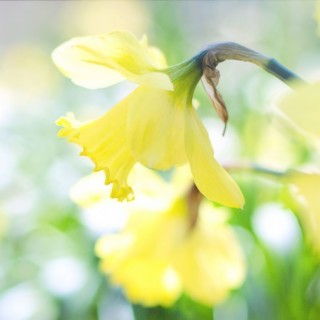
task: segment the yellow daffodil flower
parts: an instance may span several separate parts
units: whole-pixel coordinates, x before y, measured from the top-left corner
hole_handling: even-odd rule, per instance
[[[111,196],[120,200],[132,198],[132,190],[127,181],[127,177],[134,165],[138,162],[149,168],[164,170],[187,163],[190,164],[195,183],[199,189],[208,199],[230,207],[242,207],[244,203],[243,195],[235,182],[214,158],[213,151],[207,132],[192,104],[194,90],[203,73],[203,60],[208,50],[204,50],[194,57],[178,65],[167,68],[164,57],[158,49],[148,46],[145,37],[139,42],[131,33],[117,31],[104,35],[75,38],[57,48],[53,53],[53,60],[60,70],[77,84],[89,88],[102,88],[126,79],[139,85],[135,90],[99,119],[85,123],[80,123],[70,114],[57,120],[57,124],[63,127],[58,136],[65,137],[84,148],[82,154],[91,158],[95,164],[95,170],[104,170],[106,177],[106,184],[113,184]],[[220,105],[216,110],[223,110],[222,101],[215,88],[218,78],[217,73],[207,72],[204,75],[207,90],[211,92]],[[225,111],[223,120],[228,120]]]
[[[320,81],[312,84],[297,84],[296,90],[282,97],[278,104],[280,109],[292,122],[297,128],[310,135],[318,139],[320,138]]]
[[[140,167],[139,178],[145,181],[150,187],[136,195],[139,205],[133,202],[125,203],[130,213],[128,221],[124,229],[117,233],[104,236],[97,242],[96,253],[101,259],[101,269],[110,276],[111,281],[116,285],[121,286],[130,301],[148,306],[162,305],[170,306],[178,299],[183,291],[196,301],[208,305],[212,305],[223,301],[231,290],[241,286],[245,276],[245,266],[243,254],[231,227],[226,224],[226,209],[215,209],[210,203],[203,199],[195,188],[186,192],[186,172],[181,169],[176,171],[170,183],[165,182],[155,173]],[[160,206],[155,205],[147,210],[143,202],[149,202],[151,198],[156,205],[156,196],[149,196],[156,194],[160,187],[168,197],[164,205]],[[172,190],[177,190],[173,197]],[[190,180],[187,184],[191,188]]]
[[[288,175],[284,176],[284,182],[288,183],[294,187],[293,192],[298,196],[297,200],[300,206],[301,212],[300,216],[302,224],[306,232],[305,233],[308,241],[320,258],[320,203],[319,199],[320,181],[320,173],[306,173],[298,171],[291,171]]]

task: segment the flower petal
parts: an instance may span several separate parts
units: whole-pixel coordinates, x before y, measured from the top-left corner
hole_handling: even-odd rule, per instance
[[[109,235],[104,237],[97,242],[96,249],[97,255],[102,259],[101,264],[103,271],[110,274],[112,282],[122,286],[126,294],[133,303],[141,303],[148,306],[159,305],[169,306],[175,302],[181,292],[181,285],[179,277],[170,265],[170,258],[175,244],[172,240],[176,237],[179,230],[181,219],[172,217],[162,213],[155,213],[151,211],[147,213],[136,212],[130,216],[128,223],[122,234]]]
[[[88,156],[96,164],[95,171],[104,170],[106,177],[105,184],[113,183],[111,197],[121,200],[132,198],[132,190],[127,183],[127,178],[133,166],[136,162],[132,155],[127,142],[126,136],[127,104],[127,98],[122,101],[103,116],[96,120],[87,123],[81,124],[74,119],[73,115],[69,114],[65,117],[60,118],[57,122],[58,125],[63,127],[59,132],[59,137],[66,137],[70,141],[80,145],[83,149],[82,155]]]
[[[153,88],[149,88],[141,86],[131,96],[128,117],[128,137],[134,155],[136,159],[146,166],[156,169],[165,170],[170,168],[175,165],[185,164],[187,160],[184,145],[184,114],[183,107],[176,104],[174,96],[170,91],[166,91]]]
[[[161,177],[156,171],[149,169],[137,163],[134,167],[128,179],[129,183],[134,186],[134,191],[135,197],[134,201],[128,203],[131,212],[140,212],[138,213],[146,212],[149,216],[151,212],[155,211],[159,212],[164,211],[171,207],[172,203],[175,199],[175,194],[176,188],[175,188]]]
[[[108,199],[107,195],[110,190],[104,183],[104,179],[105,179],[104,175],[102,171],[96,172],[82,178],[74,184],[70,190],[70,198],[76,203],[81,206],[85,208],[89,208],[94,206]]]
[[[135,237],[124,233],[104,236],[103,238],[99,239],[96,245],[96,255],[101,258],[100,267],[102,271],[110,275],[111,281],[116,285],[120,285],[124,290],[128,298],[135,303],[140,303],[148,306],[159,305],[163,305],[168,306],[174,303],[178,297],[181,289],[179,280],[176,274],[169,266],[166,260],[155,259],[151,256],[141,256],[136,248]]]
[[[195,183],[201,193],[210,200],[214,201],[226,206],[233,207],[242,207],[244,203],[244,198],[238,186],[230,176],[220,165],[215,159],[213,155],[213,152],[207,132],[193,108],[188,108],[186,111],[186,127],[185,131],[186,141],[186,151],[190,164]]]
[[[205,208],[206,212],[202,211],[202,206],[200,206],[200,213],[196,227],[185,240],[180,251],[176,253],[174,266],[181,278],[184,289],[189,296],[196,300],[208,305],[219,303],[226,298],[230,290],[240,286],[244,280],[245,274],[245,260],[241,249],[231,229],[224,222],[215,220],[214,216],[218,213],[210,205],[211,209]]]
[[[299,216],[301,220],[303,228],[304,228],[307,241],[311,244],[319,258],[320,256],[320,203],[319,199],[320,181],[320,173],[306,173],[298,171],[292,171],[287,175],[285,175],[282,179],[283,182],[288,183],[294,186],[296,190],[293,190],[298,197],[296,197],[297,201],[300,205],[300,209]]]
[[[167,64],[166,59],[164,55],[161,50],[156,47],[150,46],[148,44],[148,40],[146,35],[144,35],[140,41],[141,44],[146,52],[149,59],[149,61],[151,61],[153,66],[159,69],[162,69],[167,67]]]
[[[320,105],[320,81],[319,83],[298,85],[295,91],[290,93],[282,98],[283,99],[279,102],[279,106],[283,113],[299,128],[305,132],[310,134],[318,138],[320,137],[320,119],[319,115]]]
[[[74,38],[58,47],[52,54],[53,60],[62,73],[68,77],[77,84],[92,89],[106,87],[121,81],[126,78],[133,82],[150,86],[154,86],[172,91],[173,86],[168,75],[157,70],[150,60],[149,48],[143,45],[130,33],[117,31],[104,35],[91,36]]]
[[[212,305],[223,301],[227,296],[230,290],[238,286],[242,283],[244,276],[244,264],[242,256],[240,255],[238,246],[231,232],[225,228],[211,230],[211,234],[203,235],[196,231],[187,241],[177,256],[178,261],[175,265],[176,269],[181,277],[185,292],[194,299],[208,305]]]
[[[129,300],[135,303],[140,303],[147,306],[157,306],[155,305],[171,306],[177,299],[181,293],[181,284],[178,276],[174,270],[169,266],[167,261],[162,261],[158,259],[147,258],[145,259],[134,259],[127,261],[123,267],[118,269],[112,274],[111,278],[114,283],[122,285]]]

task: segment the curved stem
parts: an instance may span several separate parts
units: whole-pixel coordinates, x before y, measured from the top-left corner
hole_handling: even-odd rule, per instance
[[[236,43],[230,42],[223,42],[211,45],[206,51],[209,56],[210,62],[215,66],[222,62],[226,60],[233,60],[244,61],[252,63],[260,67],[284,82],[290,87],[294,89],[293,83],[299,82],[306,83],[303,79],[282,65],[274,59],[266,56],[260,53],[243,46]]]
[[[276,177],[282,177],[290,173],[289,172],[288,170],[281,171],[272,169],[268,167],[261,166],[253,163],[254,164],[246,163],[239,163],[241,164],[229,165],[224,165],[223,167],[229,172],[235,172],[233,173],[240,172],[252,172],[257,173],[262,175],[266,175]]]

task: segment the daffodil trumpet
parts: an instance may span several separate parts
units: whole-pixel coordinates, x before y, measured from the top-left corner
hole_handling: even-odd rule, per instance
[[[201,193],[210,200],[229,207],[244,207],[244,198],[239,187],[223,167],[216,161],[208,134],[193,105],[193,94],[200,78],[219,116],[226,124],[228,120],[228,112],[222,97],[217,88],[219,80],[218,63],[228,59],[247,61],[257,64],[287,83],[299,78],[276,62],[240,45],[232,43],[213,44],[185,62],[168,67],[164,56],[159,49],[149,46],[145,37],[140,41],[128,32],[117,31],[104,35],[75,38],[59,46],[53,53],[53,60],[63,74],[79,85],[90,89],[103,88],[127,79],[139,86],[109,111],[96,120],[80,123],[70,114],[57,120],[57,124],[63,127],[59,132],[59,137],[65,137],[83,148],[82,155],[88,156],[94,162],[96,171],[103,170],[106,178],[104,183],[112,185],[111,197],[121,200],[129,200],[133,198],[133,192],[128,182],[128,176],[136,163],[140,163],[147,167],[158,170],[166,170],[189,163],[195,184]]]

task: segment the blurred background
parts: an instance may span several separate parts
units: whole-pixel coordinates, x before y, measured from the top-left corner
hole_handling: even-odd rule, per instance
[[[94,253],[94,244],[98,237],[121,227],[123,220],[117,204],[111,209],[97,207],[93,210],[80,209],[69,197],[70,189],[79,179],[92,171],[92,165],[88,159],[78,157],[79,148],[55,137],[58,130],[54,120],[69,111],[74,112],[80,120],[93,119],[122,99],[133,87],[126,82],[108,89],[88,90],[78,87],[62,76],[52,63],[50,55],[54,48],[73,37],[104,33],[117,29],[129,30],[138,37],[147,34],[150,44],[160,47],[166,55],[170,65],[191,57],[211,42],[234,41],[273,57],[306,79],[315,79],[320,73],[319,50],[320,46],[315,15],[316,1],[0,1],[0,320],[85,320],[92,319],[133,320],[133,310],[119,289],[112,288],[98,269],[99,262]],[[225,302],[215,307],[214,316],[217,320],[278,319],[320,319],[320,272],[316,258],[307,244],[287,191],[276,184],[247,173],[239,173],[236,177],[245,194],[247,203],[244,210],[234,210],[231,219],[246,254],[248,266],[247,280],[240,289],[232,293]],[[224,163],[247,160],[279,170],[317,163],[319,159],[306,139],[282,124],[273,108],[274,97],[287,89],[285,85],[257,67],[244,63],[227,61],[219,66],[221,77],[219,88],[224,97],[229,110],[230,120],[226,136],[222,137],[223,124],[218,119],[201,86],[197,87],[196,96],[200,103],[199,111],[205,120],[218,159]],[[306,317],[306,310],[314,310]]]

